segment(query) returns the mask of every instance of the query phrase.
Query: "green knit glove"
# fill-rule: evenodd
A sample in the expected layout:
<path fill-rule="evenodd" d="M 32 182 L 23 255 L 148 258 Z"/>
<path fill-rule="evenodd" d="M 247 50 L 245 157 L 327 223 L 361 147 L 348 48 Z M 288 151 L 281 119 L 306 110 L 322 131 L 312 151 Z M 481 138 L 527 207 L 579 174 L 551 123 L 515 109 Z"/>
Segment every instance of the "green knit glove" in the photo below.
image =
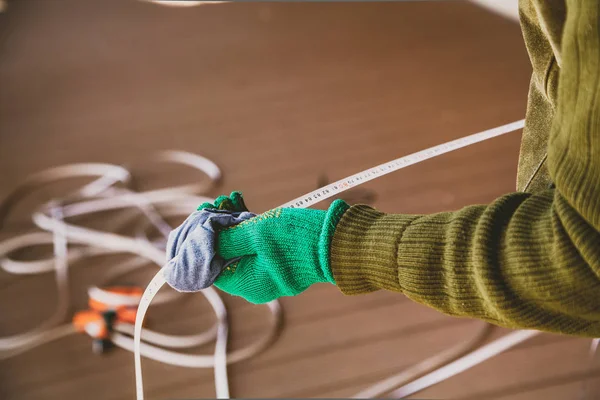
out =
<path fill-rule="evenodd" d="M 252 303 L 259 304 L 268 302 L 283 296 L 294 296 L 302 292 L 313 284 L 320 282 L 335 283 L 331 270 L 329 257 L 331 240 L 336 226 L 343 214 L 349 207 L 343 200 L 335 200 L 327 211 L 311 209 L 277 208 L 221 231 L 218 237 L 218 253 L 226 260 L 241 258 L 221 272 L 214 285 L 230 294 L 240 296 Z"/>

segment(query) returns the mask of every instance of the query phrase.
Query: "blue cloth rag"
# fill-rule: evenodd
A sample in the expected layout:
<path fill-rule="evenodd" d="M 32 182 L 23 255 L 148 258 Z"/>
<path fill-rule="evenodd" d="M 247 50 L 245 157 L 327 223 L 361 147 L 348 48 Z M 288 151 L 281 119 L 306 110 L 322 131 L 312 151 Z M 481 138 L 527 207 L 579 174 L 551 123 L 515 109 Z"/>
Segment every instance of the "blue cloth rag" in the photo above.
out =
<path fill-rule="evenodd" d="M 164 271 L 164 277 L 169 285 L 180 292 L 196 292 L 211 286 L 225 267 L 238 259 L 225 260 L 216 253 L 216 243 L 218 231 L 252 218 L 256 215 L 247 211 L 239 212 L 233 212 L 225 210 L 209 209 L 204 209 L 193 213 L 178 227 L 169 234 L 166 251 L 168 263 L 167 267 Z"/>

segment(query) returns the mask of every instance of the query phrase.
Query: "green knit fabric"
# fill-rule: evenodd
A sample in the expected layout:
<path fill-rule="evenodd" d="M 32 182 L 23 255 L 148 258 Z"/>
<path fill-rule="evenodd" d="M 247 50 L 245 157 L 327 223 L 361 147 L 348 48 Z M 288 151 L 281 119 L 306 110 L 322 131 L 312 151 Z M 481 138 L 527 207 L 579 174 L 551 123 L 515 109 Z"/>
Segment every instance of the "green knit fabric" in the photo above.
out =
<path fill-rule="evenodd" d="M 384 289 L 401 292 L 416 301 L 453 316 L 473 317 L 511 328 L 528 328 L 574 335 L 600 337 L 600 15 L 599 0 L 522 0 L 520 4 L 522 28 L 534 70 L 532 80 L 519 167 L 518 192 L 506 195 L 487 205 L 470 206 L 458 211 L 428 215 L 408 215 L 386 214 L 361 205 L 351 207 L 340 220 L 331 244 L 331 264 L 338 287 L 346 294 L 358 294 Z"/>
<path fill-rule="evenodd" d="M 240 296 L 255 304 L 265 303 L 280 297 L 297 295 L 313 284 L 321 282 L 335 283 L 331 272 L 329 251 L 331 239 L 340 217 L 348 208 L 347 204 L 341 200 L 336 200 L 327 211 L 312 209 L 298 209 L 280 208 L 274 209 L 220 232 L 218 239 L 218 253 L 226 259 L 242 258 L 223 270 L 215 282 L 215 286 L 230 294 Z"/>
<path fill-rule="evenodd" d="M 207 202 L 200 205 L 197 209 L 197 211 L 209 208 L 221 210 L 225 210 L 237 212 L 244 211 L 248 211 L 244 201 L 242 193 L 238 191 L 233 191 L 230 196 L 220 195 L 222 196 L 217 197 L 213 203 Z"/>

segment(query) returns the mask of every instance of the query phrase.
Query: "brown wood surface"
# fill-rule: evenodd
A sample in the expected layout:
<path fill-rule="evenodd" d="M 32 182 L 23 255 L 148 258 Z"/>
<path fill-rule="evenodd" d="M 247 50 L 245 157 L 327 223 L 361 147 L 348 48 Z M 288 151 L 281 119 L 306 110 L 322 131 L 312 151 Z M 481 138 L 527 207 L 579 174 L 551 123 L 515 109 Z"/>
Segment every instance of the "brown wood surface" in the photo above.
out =
<path fill-rule="evenodd" d="M 126 164 L 140 177 L 142 187 L 156 187 L 202 179 L 190 170 L 152 165 L 153 153 L 166 149 L 183 149 L 210 157 L 224 170 L 224 182 L 212 195 L 243 189 L 251 210 L 262 211 L 316 188 L 325 175 L 329 181 L 429 146 L 524 117 L 530 68 L 518 25 L 465 2 L 284 4 L 230 4 L 198 8 L 173 9 L 131 0 L 16 0 L 0 18 L 0 192 L 1 198 L 32 172 L 59 164 L 90 161 Z M 282 299 L 286 324 L 280 339 L 263 354 L 230 368 L 231 393 L 237 397 L 347 397 L 378 381 L 473 334 L 478 322 L 447 317 L 393 293 L 379 292 L 365 296 L 345 297 L 330 285 L 317 285 L 299 297 Z M 471 203 L 483 203 L 514 189 L 520 136 L 516 133 L 418 165 L 366 184 L 362 191 L 349 194 L 350 199 L 367 199 L 386 212 L 425 213 L 456 209 Z M 543 334 L 475 368 L 419 394 L 419 398 L 575 399 L 586 375 L 587 340 Z M 0 399 L 133 399 L 133 357 L 120 350 L 101 358 L 91 353 L 88 337 L 72 335 L 0 364 Z M 23 278 L 0 273 L 0 336 L 31 328 L 51 312 L 55 296 L 50 275 Z M 214 397 L 212 370 L 182 369 L 144 360 L 146 389 L 150 399 Z M 210 326 L 213 314 L 201 295 L 190 295 L 180 302 L 154 308 L 149 316 L 153 326 L 170 333 L 191 333 Z M 243 346 L 262 333 L 269 314 L 264 307 L 225 297 L 232 314 L 231 348 Z M 86 285 L 96 282 L 118 257 L 105 257 L 74 265 L 72 288 L 76 308 L 84 306 Z M 51 194 L 40 192 L 19 205 L 0 233 L 0 239 L 31 228 L 26 212 Z M 138 277 L 144 283 L 155 269 L 150 268 Z M 493 337 L 508 332 L 498 328 Z"/>

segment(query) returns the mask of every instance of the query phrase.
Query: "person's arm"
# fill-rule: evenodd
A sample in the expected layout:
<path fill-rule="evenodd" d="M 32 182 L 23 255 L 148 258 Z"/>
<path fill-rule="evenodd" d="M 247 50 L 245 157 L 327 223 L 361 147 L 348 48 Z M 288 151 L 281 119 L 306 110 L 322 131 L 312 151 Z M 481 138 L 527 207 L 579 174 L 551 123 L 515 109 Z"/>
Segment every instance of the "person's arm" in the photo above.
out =
<path fill-rule="evenodd" d="M 535 29 L 526 38 L 534 66 L 534 74 L 526 127 L 531 132 L 549 126 L 550 134 L 547 158 L 547 170 L 556 187 L 506 195 L 489 205 L 471 206 L 455 212 L 426 215 L 398 215 L 382 213 L 366 206 L 349 207 L 343 200 L 336 200 L 327 211 L 279 207 L 235 225 L 216 229 L 218 235 L 212 242 L 201 232 L 182 238 L 180 249 L 194 246 L 206 249 L 210 257 L 199 257 L 200 252 L 188 252 L 191 257 L 173 257 L 175 267 L 183 271 L 207 270 L 213 257 L 221 257 L 227 266 L 216 276 L 202 283 L 202 288 L 212 284 L 230 294 L 240 296 L 254 303 L 263 303 L 285 296 L 295 296 L 319 281 L 337 285 L 345 294 L 359 294 L 381 289 L 399 291 L 413 299 L 450 315 L 480 318 L 496 324 L 516 328 L 530 328 L 561 333 L 600 337 L 600 114 L 600 79 L 599 0 L 568 1 L 561 46 L 549 45 L 550 41 L 539 40 L 540 33 L 557 31 L 543 19 L 552 14 L 547 2 L 522 2 L 528 10 L 537 14 L 524 22 L 524 29 Z M 203 205 L 190 218 L 222 208 L 227 211 L 244 211 L 246 207 L 233 201 L 242 194 L 233 192 L 230 204 L 223 202 Z M 560 47 L 560 60 L 546 59 L 545 51 L 555 52 Z M 552 88 L 559 81 L 558 93 Z"/>
<path fill-rule="evenodd" d="M 381 289 L 399 291 L 416 301 L 435 308 L 449 315 L 479 318 L 505 327 L 533 329 L 600 338 L 600 2 L 596 0 L 567 0 L 556 99 L 548 144 L 547 167 L 555 187 L 532 193 L 514 193 L 501 197 L 489 205 L 471 206 L 458 211 L 428 215 L 402 215 L 381 213 L 367 206 L 353 206 L 344 214 L 336 228 L 331 245 L 331 266 L 336 283 L 344 294 L 359 294 Z M 536 52 L 536 43 L 528 43 L 529 51 Z M 543 27 L 545 15 L 537 15 Z M 540 4 L 521 4 L 531 9 Z M 545 25 L 546 32 L 552 32 L 552 25 Z M 527 124 L 535 124 L 537 120 L 528 118 Z"/>

